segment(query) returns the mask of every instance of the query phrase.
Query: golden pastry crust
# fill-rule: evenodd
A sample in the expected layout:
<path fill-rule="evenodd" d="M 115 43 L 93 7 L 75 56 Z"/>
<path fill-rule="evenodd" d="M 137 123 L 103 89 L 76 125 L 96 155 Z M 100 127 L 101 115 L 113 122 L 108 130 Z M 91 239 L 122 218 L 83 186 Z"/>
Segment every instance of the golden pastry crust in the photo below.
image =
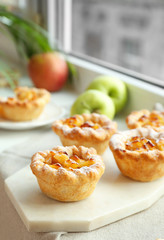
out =
<path fill-rule="evenodd" d="M 13 121 L 26 121 L 35 119 L 40 116 L 46 104 L 49 102 L 50 98 L 50 94 L 47 90 L 43 89 L 32 88 L 24 87 L 16 87 L 14 91 L 16 96 L 14 97 L 8 97 L 5 101 L 4 99 L 0 99 L 0 116 L 5 119 Z"/>
<path fill-rule="evenodd" d="M 69 118 L 55 121 L 52 126 L 53 131 L 59 136 L 63 146 L 69 146 L 74 145 L 78 146 L 93 147 L 95 148 L 98 154 L 103 154 L 103 152 L 107 149 L 109 142 L 110 137 L 116 132 L 117 127 L 116 123 L 112 121 L 107 117 L 104 115 L 100 115 L 96 113 L 91 113 L 93 114 L 89 114 L 75 115 Z"/>
<path fill-rule="evenodd" d="M 112 136 L 109 143 L 110 148 L 113 154 L 118 167 L 122 173 L 132 179 L 144 182 L 148 181 L 152 181 L 161 177 L 164 176 L 164 132 L 157 132 L 152 129 L 144 128 L 138 128 L 136 129 L 130 130 L 118 133 Z"/>
<path fill-rule="evenodd" d="M 31 165 L 31 169 L 33 173 L 37 178 L 38 183 L 42 192 L 51 198 L 60 201 L 68 202 L 69 201 L 78 201 L 86 198 L 93 192 L 95 188 L 97 183 L 101 177 L 104 172 L 105 166 L 101 157 L 102 156 L 97 155 L 96 150 L 92 148 L 86 148 L 82 146 L 78 147 L 74 146 L 67 147 L 59 146 L 49 150 L 42 152 L 38 152 L 32 156 Z"/>
<path fill-rule="evenodd" d="M 127 115 L 126 121 L 126 125 L 127 123 L 128 128 L 132 129 L 140 127 L 152 128 L 157 131 L 164 131 L 164 112 L 156 111 L 155 110 L 151 112 L 148 110 L 144 109 L 139 111 L 133 111 L 128 117 Z"/>

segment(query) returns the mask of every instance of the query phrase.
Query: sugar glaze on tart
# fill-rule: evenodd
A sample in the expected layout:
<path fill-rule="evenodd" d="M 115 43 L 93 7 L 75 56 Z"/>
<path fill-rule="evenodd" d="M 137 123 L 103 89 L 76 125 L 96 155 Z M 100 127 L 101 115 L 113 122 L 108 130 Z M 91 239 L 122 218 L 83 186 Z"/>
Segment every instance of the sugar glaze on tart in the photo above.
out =
<path fill-rule="evenodd" d="M 164 132 L 157 132 L 152 129 L 146 128 L 139 128 L 135 129 L 117 133 L 113 135 L 110 140 L 109 145 L 119 169 L 124 175 L 136 180 L 145 182 L 146 181 L 152 181 L 161 177 L 164 176 Z"/>
<path fill-rule="evenodd" d="M 55 121 L 52 126 L 53 131 L 59 136 L 63 146 L 69 146 L 74 145 L 79 146 L 94 147 L 96 150 L 98 154 L 103 154 L 103 153 L 106 149 L 108 146 L 110 137 L 115 133 L 117 128 L 117 124 L 109 119 L 108 117 L 104 115 L 100 115 L 96 113 L 91 113 L 93 114 L 89 114 L 75 115 L 69 118 L 64 119 Z"/>
<path fill-rule="evenodd" d="M 163 112 L 159 111 L 155 111 L 155 110 L 151 112 L 148 110 L 144 110 L 146 109 L 138 111 L 133 111 L 128 117 L 127 115 L 126 121 L 128 128 L 133 129 L 139 127 L 143 127 L 152 128 L 157 131 L 164 131 L 164 110 Z"/>
<path fill-rule="evenodd" d="M 94 148 L 87 148 L 82 146 L 78 147 L 74 146 L 65 147 L 61 146 L 57 146 L 51 150 L 44 151 L 42 152 L 38 152 L 32 156 L 31 165 L 31 169 L 34 174 L 37 178 L 39 186 L 43 193 L 50 197 L 59 201 L 65 201 L 63 202 L 72 201 L 78 201 L 86 198 L 93 192 L 95 188 L 97 183 L 101 177 L 104 172 L 105 166 L 101 157 L 99 156 Z"/>
<path fill-rule="evenodd" d="M 18 87 L 14 89 L 15 95 L 15 97 L 9 97 L 6 99 L 0 99 L 0 117 L 1 117 L 8 120 L 15 121 L 27 121 L 35 119 L 40 116 L 46 104 L 49 102 L 50 98 L 50 94 L 47 90 L 43 89 L 34 88 L 22 87 Z"/>

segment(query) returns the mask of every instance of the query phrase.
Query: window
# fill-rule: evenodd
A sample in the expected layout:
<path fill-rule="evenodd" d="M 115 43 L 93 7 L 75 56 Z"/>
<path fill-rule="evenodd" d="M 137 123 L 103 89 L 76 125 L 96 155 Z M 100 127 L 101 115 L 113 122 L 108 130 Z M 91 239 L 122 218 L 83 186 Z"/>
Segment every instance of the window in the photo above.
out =
<path fill-rule="evenodd" d="M 118 0 L 117 1 L 111 0 L 84 0 L 72 0 L 72 46 L 71 51 L 77 54 L 81 54 L 87 56 L 89 56 L 120 67 L 126 70 L 130 70 L 143 75 L 153 82 L 164 86 L 164 45 L 163 41 L 164 37 L 164 30 L 163 26 L 164 20 L 164 2 L 159 0 L 155 1 L 155 0 L 150 1 L 144 0 L 140 1 Z"/>
<path fill-rule="evenodd" d="M 119 57 L 118 58 L 118 63 L 119 65 L 124 67 L 130 69 L 137 71 L 142 71 L 142 66 L 143 68 L 142 61 L 142 41 L 139 39 L 137 39 L 126 36 L 125 38 L 120 39 L 120 45 L 118 50 L 116 51 L 119 53 L 117 53 Z"/>
<path fill-rule="evenodd" d="M 164 5 L 164 1 L 160 0 L 153 0 L 149 1 L 145 0 L 140 1 L 136 0 L 133 1 L 127 0 L 47 0 L 13 0 L 21 9 L 24 16 L 29 17 L 43 26 L 48 29 L 50 36 L 51 42 L 57 42 L 59 48 L 74 55 L 89 59 L 113 68 L 143 79 L 157 85 L 164 87 Z"/>

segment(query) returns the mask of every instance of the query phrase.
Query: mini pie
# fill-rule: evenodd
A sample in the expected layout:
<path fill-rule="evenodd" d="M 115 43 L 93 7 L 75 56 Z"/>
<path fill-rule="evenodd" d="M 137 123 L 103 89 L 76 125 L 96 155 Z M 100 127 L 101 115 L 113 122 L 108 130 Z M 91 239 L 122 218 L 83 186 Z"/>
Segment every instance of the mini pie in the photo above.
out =
<path fill-rule="evenodd" d="M 112 136 L 109 143 L 110 148 L 113 153 L 115 159 L 119 169 L 126 176 L 132 179 L 144 182 L 147 181 L 152 181 L 161 177 L 164 176 L 164 132 L 157 132 L 152 129 L 146 128 L 139 128 L 130 130 L 118 133 Z"/>
<path fill-rule="evenodd" d="M 145 110 L 135 111 L 133 111 L 126 119 L 126 121 L 128 128 L 132 129 L 140 127 L 152 128 L 157 131 L 164 131 L 164 112 L 156 111 L 155 110 L 151 112 L 147 110 L 143 109 Z"/>
<path fill-rule="evenodd" d="M 105 167 L 103 162 L 101 156 L 97 155 L 95 148 L 87 148 L 82 146 L 78 147 L 74 146 L 65 147 L 61 146 L 57 146 L 51 150 L 49 150 L 42 152 L 38 152 L 32 156 L 31 167 L 32 172 L 37 178 L 38 183 L 42 192 L 51 198 L 55 199 L 55 200 L 67 202 L 68 201 L 78 201 L 86 198 L 93 192 L 95 188 L 97 183 L 101 177 L 104 172 Z"/>
<path fill-rule="evenodd" d="M 9 97 L 5 100 L 1 98 L 0 101 L 0 116 L 5 119 L 13 121 L 26 121 L 34 119 L 38 117 L 42 112 L 46 104 L 49 102 L 50 98 L 50 94 L 47 90 L 43 89 L 32 88 L 24 87 L 16 87 L 14 91 L 16 96 L 14 97 Z"/>
<path fill-rule="evenodd" d="M 59 136 L 63 146 L 69 146 L 74 145 L 78 146 L 93 147 L 95 148 L 98 154 L 102 154 L 106 149 L 108 146 L 110 137 L 116 132 L 116 130 L 117 126 L 115 122 L 111 121 L 108 117 L 104 115 L 100 115 L 96 113 L 91 113 L 93 114 L 89 114 L 75 115 L 71 117 L 62 120 L 58 120 L 53 123 L 52 128 L 57 135 Z"/>

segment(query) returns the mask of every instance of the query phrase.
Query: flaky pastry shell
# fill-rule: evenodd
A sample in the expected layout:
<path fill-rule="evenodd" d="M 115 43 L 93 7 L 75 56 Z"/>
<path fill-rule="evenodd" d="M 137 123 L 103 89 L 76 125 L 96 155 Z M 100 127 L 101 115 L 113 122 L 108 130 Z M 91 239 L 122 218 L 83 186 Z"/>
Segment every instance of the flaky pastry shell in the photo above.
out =
<path fill-rule="evenodd" d="M 123 174 L 124 175 L 134 180 L 145 182 L 148 181 L 152 181 L 161 177 L 164 176 L 164 132 L 157 132 L 152 129 L 144 128 L 140 128 L 117 133 L 112 136 L 109 143 L 110 148 L 113 154 L 118 167 Z M 128 148 L 133 148 L 135 145 L 135 150 Z M 158 147 L 157 149 L 156 144 Z"/>
<path fill-rule="evenodd" d="M 50 94 L 47 90 L 43 89 L 34 88 L 22 87 L 16 87 L 14 91 L 16 96 L 13 98 L 10 97 L 6 99 L 0 99 L 0 117 L 1 117 L 8 120 L 15 121 L 27 121 L 35 119 L 40 116 L 40 115 L 44 109 L 45 105 L 49 102 L 50 98 Z"/>
<path fill-rule="evenodd" d="M 97 183 L 104 172 L 105 167 L 103 162 L 101 156 L 97 155 L 96 150 L 92 148 L 86 148 L 82 146 L 78 147 L 74 146 L 65 147 L 61 146 L 57 146 L 51 150 L 49 150 L 42 152 L 38 152 L 32 156 L 31 165 L 31 169 L 33 173 L 37 178 L 38 183 L 42 192 L 51 198 L 60 201 L 68 202 L 69 201 L 78 201 L 86 198 L 93 192 L 95 188 Z"/>
<path fill-rule="evenodd" d="M 152 111 L 146 110 L 148 109 L 144 109 L 139 111 L 134 111 L 128 115 L 126 119 L 126 123 L 129 129 L 133 129 L 135 128 L 142 127 L 151 128 L 157 131 L 164 131 L 164 110 L 163 112 L 154 110 Z"/>
<path fill-rule="evenodd" d="M 73 145 L 80 146 L 91 147 L 95 148 L 98 154 L 102 155 L 107 148 L 109 143 L 109 141 L 110 137 L 115 133 L 117 128 L 117 124 L 109 119 L 107 116 L 98 114 L 96 113 L 91 113 L 93 114 L 89 114 L 75 115 L 69 118 L 55 121 L 52 126 L 53 131 L 59 136 L 63 146 L 69 146 Z M 71 121 L 75 121 L 75 124 L 70 126 L 69 123 Z M 92 127 L 87 123 L 92 122 L 94 126 Z M 98 129 L 94 127 L 98 125 Z"/>

